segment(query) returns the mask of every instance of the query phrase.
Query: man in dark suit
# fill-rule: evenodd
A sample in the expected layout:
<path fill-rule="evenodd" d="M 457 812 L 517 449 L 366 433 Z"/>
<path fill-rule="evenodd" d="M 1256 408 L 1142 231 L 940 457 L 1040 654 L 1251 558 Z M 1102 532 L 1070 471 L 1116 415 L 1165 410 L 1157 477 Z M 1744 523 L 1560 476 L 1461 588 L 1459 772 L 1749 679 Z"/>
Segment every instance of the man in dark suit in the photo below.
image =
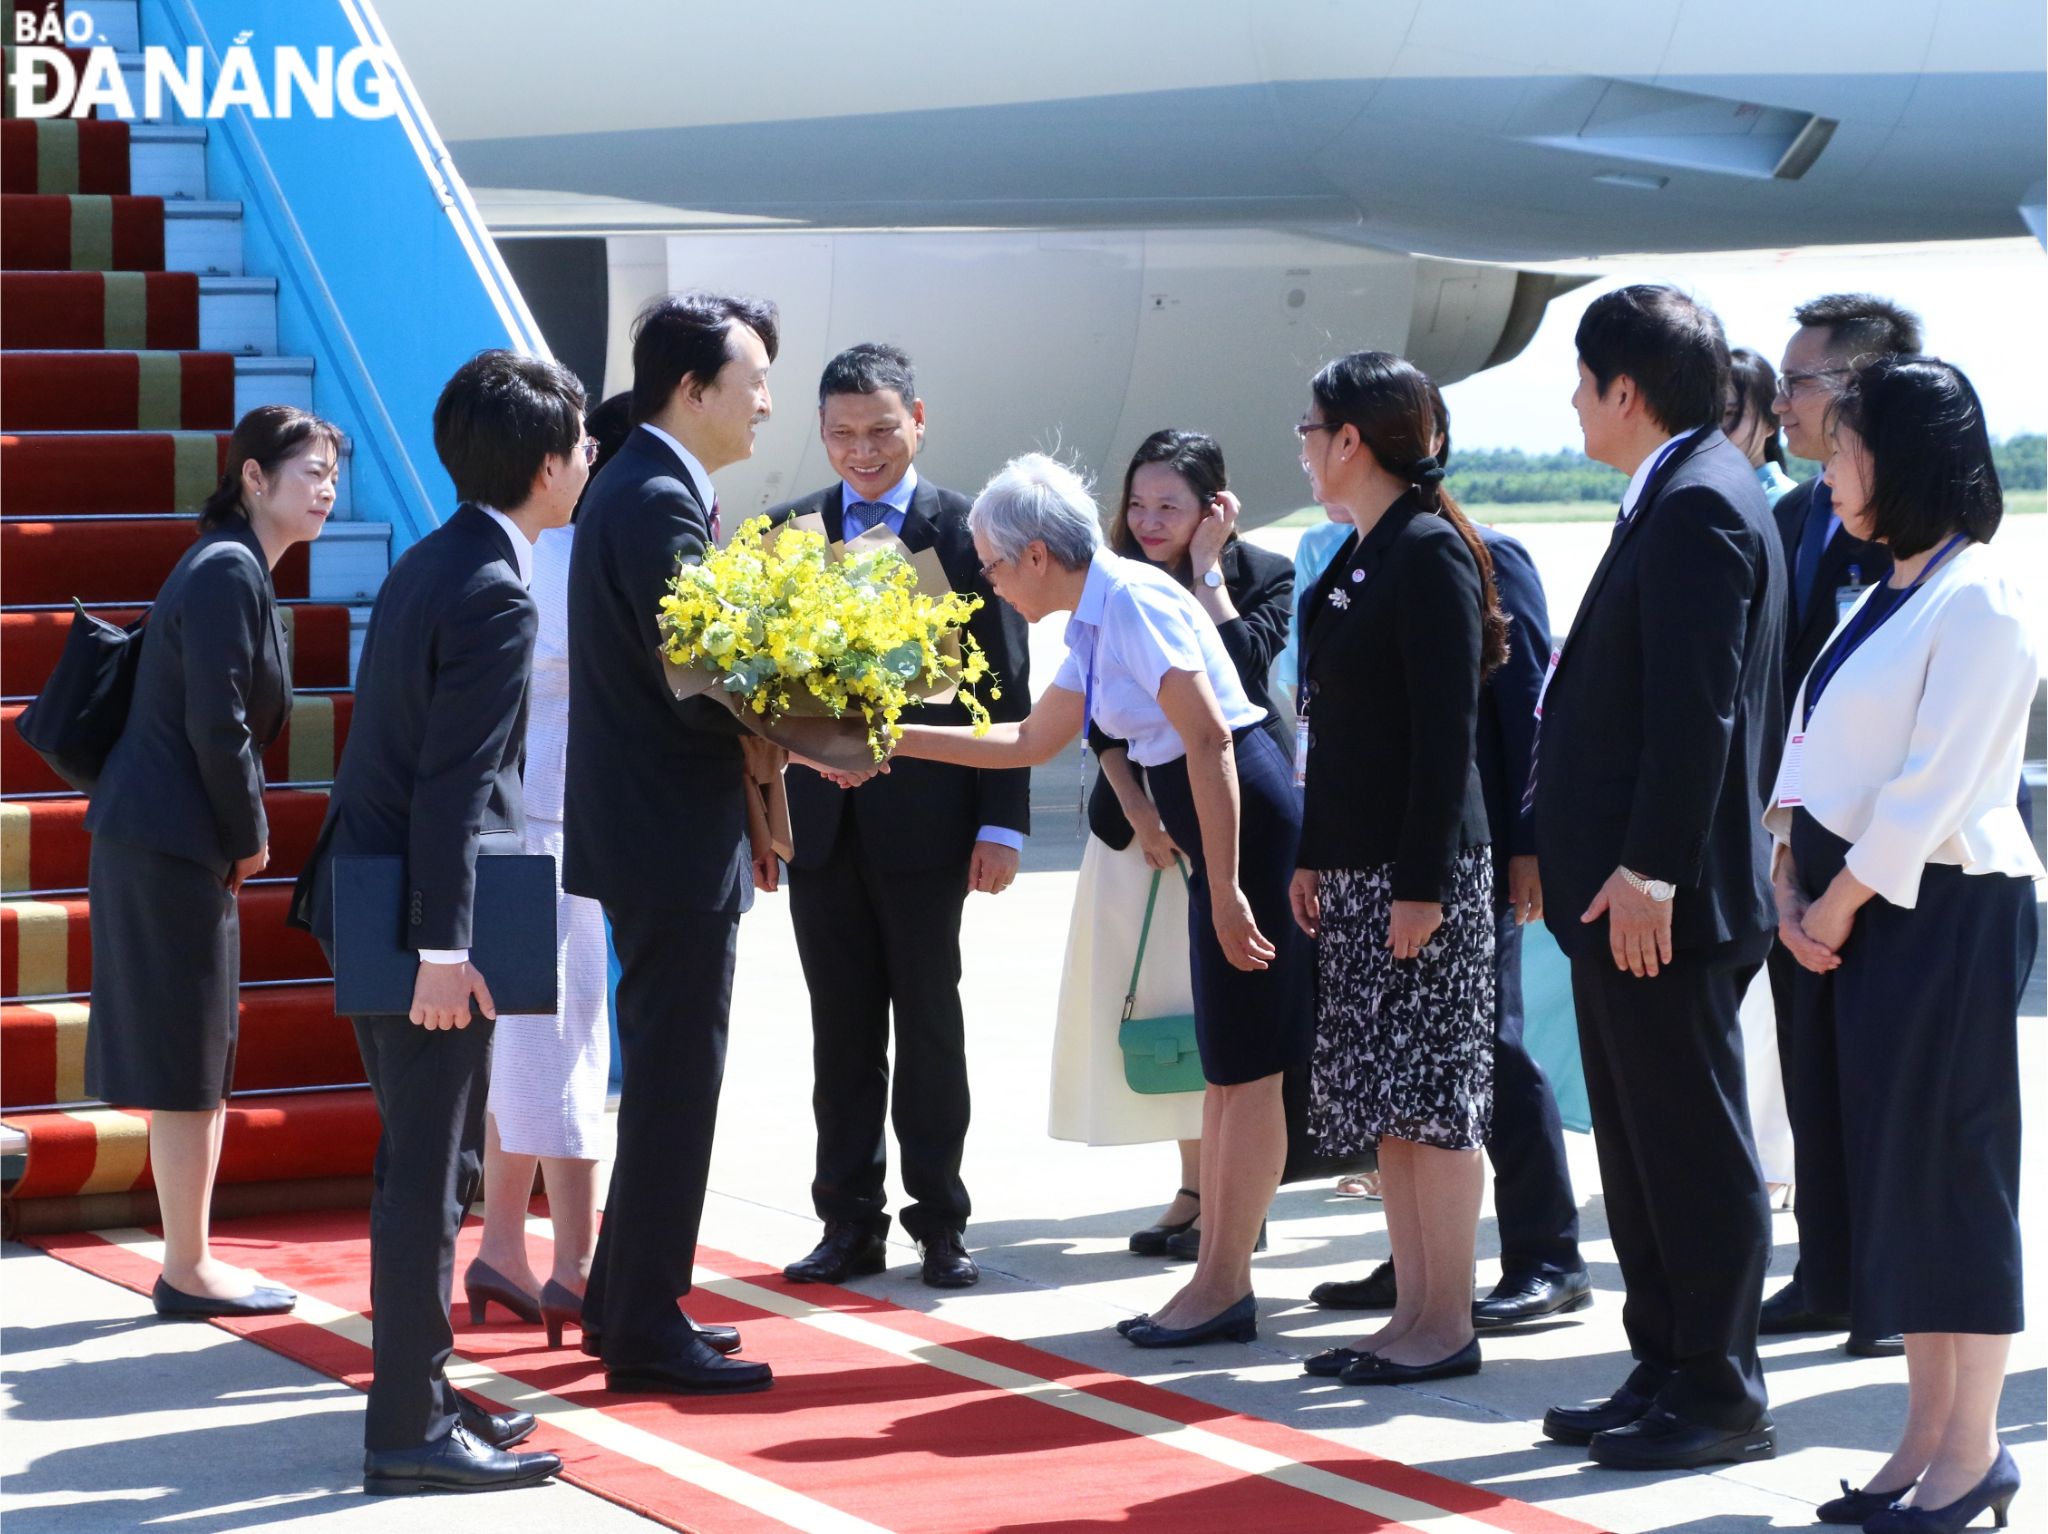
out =
<path fill-rule="evenodd" d="M 333 955 L 333 858 L 349 854 L 398 854 L 406 859 L 408 942 L 421 956 L 410 1014 L 355 1017 L 354 1030 L 382 1120 L 371 1219 L 374 1371 L 366 1416 L 366 1493 L 496 1489 L 545 1479 L 561 1468 L 557 1455 L 503 1453 L 533 1429 L 530 1414 L 493 1415 L 456 1394 L 443 1372 L 453 1343 L 449 1309 L 456 1232 L 480 1185 L 488 1066 L 495 1011 L 486 979 L 469 962 L 477 858 L 483 836 L 500 832 L 516 851 L 523 826 L 521 771 L 529 673 L 538 617 L 526 584 L 538 533 L 567 523 L 587 475 L 580 384 L 556 363 L 489 350 L 462 367 L 443 390 L 434 415 L 436 449 L 463 502 L 456 514 L 400 557 L 385 580 L 369 621 L 357 675 L 354 718 L 320 835 L 295 889 L 289 920 L 312 931 Z"/>
<path fill-rule="evenodd" d="M 908 1205 L 902 1212 L 903 1228 L 922 1248 L 921 1278 L 933 1287 L 970 1287 L 981 1275 L 963 1240 L 971 1205 L 960 1171 L 969 1116 L 959 937 L 963 903 L 970 890 L 999 894 L 1014 880 L 1029 819 L 1029 769 L 982 770 L 907 760 L 856 788 L 844 788 L 800 764 L 786 774 L 795 855 L 790 860 L 791 914 L 812 1005 L 817 1146 L 813 1201 L 825 1231 L 815 1250 L 784 1270 L 793 1281 L 836 1282 L 886 1266 L 886 1128 L 893 1117 Z M 996 720 L 1020 720 L 1029 710 L 1027 626 L 1013 608 L 996 600 L 981 572 L 967 524 L 969 499 L 921 478 L 913 465 L 926 425 L 909 358 L 895 347 L 865 342 L 829 362 L 820 381 L 820 438 L 839 479 L 822 491 L 776 509 L 775 517 L 816 516 L 834 543 L 886 526 L 913 553 L 935 551 L 953 590 L 979 594 L 985 604 L 967 625 L 995 672 L 996 688 L 981 689 Z M 920 723 L 968 724 L 965 706 L 956 702 L 917 709 Z M 896 1047 L 892 1113 L 889 1050 L 892 1012 Z"/>
<path fill-rule="evenodd" d="M 579 511 L 569 579 L 570 717 L 564 805 L 564 889 L 602 902 L 621 966 L 616 1015 L 622 1071 L 616 1158 L 583 1310 L 584 1349 L 603 1359 L 610 1389 L 676 1392 L 759 1390 L 772 1383 L 768 1365 L 729 1358 L 739 1341 L 730 1329 L 697 1327 L 677 1304 L 689 1292 L 724 1064 L 738 919 L 752 899 L 740 722 L 709 695 L 678 701 L 665 681 L 658 645 L 658 604 L 679 561 L 699 561 L 717 538 L 719 516 L 710 474 L 751 455 L 755 431 L 773 408 L 766 379 L 779 342 L 773 305 L 716 294 L 659 298 L 634 326 L 633 430 L 590 486 Z"/>
<path fill-rule="evenodd" d="M 1760 1332 L 1769 1335 L 1847 1329 L 1847 1193 L 1840 1120 L 1835 1091 L 1835 1041 L 1802 1028 L 1792 1003 L 1800 968 L 1782 943 L 1773 943 L 1768 968 L 1795 1153 L 1796 1211 L 1802 1257 L 1791 1278 L 1761 1307 Z M 1794 455 L 1822 462 L 1829 454 L 1827 416 L 1856 359 L 1921 349 L 1918 317 L 1879 296 L 1850 293 L 1826 295 L 1796 308 L 1797 330 L 1785 349 L 1774 408 Z M 1788 706 L 1849 603 L 1867 586 L 1887 578 L 1892 562 L 1885 546 L 1853 537 L 1833 512 L 1829 487 L 1817 475 L 1782 496 L 1774 510 L 1789 575 L 1783 683 Z M 1903 1337 L 1850 1336 L 1847 1351 L 1867 1357 L 1903 1353 Z M 1809 1246 L 1829 1269 L 1815 1305 L 1805 1290 Z M 1802 1090 L 1817 1081 L 1824 1090 Z"/>
<path fill-rule="evenodd" d="M 1776 1451 L 1754 1331 L 1769 1243 L 1768 1209 L 1747 1111 L 1737 1008 L 1776 927 L 1761 810 L 1782 741 L 1783 556 L 1762 492 L 1745 456 L 1718 431 L 1729 360 L 1719 320 L 1673 288 L 1638 285 L 1605 295 L 1588 307 L 1577 332 L 1580 383 L 1574 396 L 1589 455 L 1632 475 L 1616 527 L 1544 689 L 1532 798 L 1545 918 L 1568 955 L 1610 1229 L 1627 1287 L 1624 1321 L 1637 1366 L 1613 1397 L 1590 1407 L 1551 1409 L 1543 1430 L 1617 1468 L 1675 1468 L 1767 1457 Z"/>

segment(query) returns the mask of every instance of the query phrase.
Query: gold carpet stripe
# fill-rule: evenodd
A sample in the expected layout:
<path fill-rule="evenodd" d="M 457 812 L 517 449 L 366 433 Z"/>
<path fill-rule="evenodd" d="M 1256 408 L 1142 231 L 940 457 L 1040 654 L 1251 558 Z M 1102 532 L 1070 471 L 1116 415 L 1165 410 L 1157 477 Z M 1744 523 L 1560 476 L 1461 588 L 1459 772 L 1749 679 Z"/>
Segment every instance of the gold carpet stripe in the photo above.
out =
<path fill-rule="evenodd" d="M 295 698 L 289 727 L 288 766 L 290 780 L 296 782 L 323 782 L 333 778 L 335 765 L 334 747 L 335 737 L 334 699 L 327 695 L 300 695 Z"/>
<path fill-rule="evenodd" d="M 77 121 L 62 119 L 41 120 L 37 132 L 37 172 L 36 191 L 43 194 L 77 194 L 80 184 L 79 149 L 79 127 Z"/>
<path fill-rule="evenodd" d="M 138 368 L 136 430 L 174 430 L 182 426 L 182 356 L 177 352 L 141 351 L 134 354 Z"/>
<path fill-rule="evenodd" d="M 30 889 L 30 844 L 32 823 L 28 805 L 21 803 L 0 803 L 0 893 L 16 893 Z"/>
<path fill-rule="evenodd" d="M 886 1529 L 783 1486 L 633 1426 L 594 1408 L 583 1406 L 458 1356 L 450 1359 L 446 1373 L 452 1383 L 485 1396 L 502 1406 L 529 1411 L 549 1425 L 808 1534 L 890 1534 Z M 372 1342 L 369 1319 L 302 1292 L 291 1316 L 368 1348 Z M 98 1232 L 106 1240 L 155 1264 L 163 1261 L 163 1244 L 137 1227 Z"/>
<path fill-rule="evenodd" d="M 71 1116 L 92 1124 L 96 1134 L 96 1158 L 93 1170 L 86 1182 L 77 1192 L 81 1195 L 129 1191 L 135 1188 L 146 1167 L 149 1147 L 148 1120 L 140 1115 L 108 1106 L 82 1111 Z"/>
<path fill-rule="evenodd" d="M 68 908 L 60 904 L 34 901 L 14 902 L 10 908 L 16 913 L 19 995 L 28 996 L 59 994 L 71 990 L 68 973 Z"/>
<path fill-rule="evenodd" d="M 106 273 L 103 278 L 103 345 L 109 349 L 141 349 L 147 345 L 147 281 L 144 273 Z"/>
<path fill-rule="evenodd" d="M 71 197 L 71 266 L 73 270 L 107 271 L 113 267 L 113 203 L 111 197 L 102 194 Z"/>
<path fill-rule="evenodd" d="M 218 485 L 220 478 L 217 435 L 210 432 L 175 432 L 173 436 L 175 459 L 175 510 L 196 513 Z"/>
<path fill-rule="evenodd" d="M 37 1008 L 55 1022 L 55 1100 L 61 1102 L 78 1101 L 88 1095 L 84 1084 L 88 1005 L 78 1002 L 56 1002 Z"/>

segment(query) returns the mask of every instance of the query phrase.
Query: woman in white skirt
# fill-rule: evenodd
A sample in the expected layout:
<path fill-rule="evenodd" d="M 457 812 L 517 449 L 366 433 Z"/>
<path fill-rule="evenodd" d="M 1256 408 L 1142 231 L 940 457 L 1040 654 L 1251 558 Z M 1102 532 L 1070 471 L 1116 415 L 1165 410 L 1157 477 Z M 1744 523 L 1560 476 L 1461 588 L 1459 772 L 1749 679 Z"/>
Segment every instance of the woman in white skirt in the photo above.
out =
<path fill-rule="evenodd" d="M 1202 1090 L 1141 1095 L 1127 1085 L 1118 1035 L 1154 873 L 1161 873 L 1136 994 L 1136 1017 L 1190 1014 L 1193 1009 L 1184 864 L 1122 743 L 1091 727 L 1088 737 L 1102 767 L 1088 806 L 1089 835 L 1077 884 L 1055 1031 L 1049 1129 L 1052 1138 L 1104 1145 L 1178 1141 L 1181 1185 L 1158 1221 L 1130 1238 L 1133 1253 L 1165 1255 L 1173 1238 L 1191 1239 L 1198 1220 Z M 1289 751 L 1267 692 L 1267 675 L 1286 639 L 1292 607 L 1293 569 L 1289 560 L 1243 542 L 1237 537 L 1238 501 L 1228 490 L 1222 450 L 1206 433 L 1166 429 L 1147 437 L 1132 458 L 1106 542 L 1113 552 L 1161 566 L 1188 588 L 1214 621 L 1250 700 L 1264 707 L 1276 740 Z"/>
<path fill-rule="evenodd" d="M 524 780 L 526 852 L 556 858 L 558 1011 L 551 1015 L 503 1015 L 497 1021 L 488 1097 L 484 1231 L 479 1253 L 463 1276 L 474 1325 L 494 1299 L 521 1320 L 546 1322 L 551 1345 L 559 1346 L 563 1321 L 577 1321 L 595 1245 L 598 1168 L 612 1154 L 610 1121 L 606 1113 L 609 1076 L 608 949 L 600 904 L 560 892 L 564 770 L 568 713 L 567 583 L 574 525 L 545 532 L 535 545 L 532 590 L 540 614 L 531 685 Z M 554 1236 L 550 1275 L 538 1281 L 526 1255 L 525 1224 L 537 1164 L 542 1174 Z"/>

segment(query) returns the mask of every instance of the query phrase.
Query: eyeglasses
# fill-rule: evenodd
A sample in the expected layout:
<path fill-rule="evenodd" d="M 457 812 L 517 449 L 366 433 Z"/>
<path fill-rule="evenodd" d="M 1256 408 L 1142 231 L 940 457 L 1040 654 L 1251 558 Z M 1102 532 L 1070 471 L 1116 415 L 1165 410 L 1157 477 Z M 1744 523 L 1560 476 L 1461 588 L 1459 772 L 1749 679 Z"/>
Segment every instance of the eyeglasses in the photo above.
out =
<path fill-rule="evenodd" d="M 1825 379 L 1849 376 L 1854 370 L 1848 367 L 1837 367 L 1811 372 L 1786 371 L 1778 377 L 1775 389 L 1775 397 L 1789 400 L 1800 391 L 1820 384 Z"/>
<path fill-rule="evenodd" d="M 1003 564 L 1012 562 L 1009 557 L 1000 557 L 994 560 L 979 566 L 979 575 L 985 584 L 993 585 L 996 570 Z"/>
<path fill-rule="evenodd" d="M 598 454 L 600 446 L 598 440 L 590 436 L 585 436 L 578 445 L 582 460 L 586 466 L 593 465 Z"/>
<path fill-rule="evenodd" d="M 1342 423 L 1333 423 L 1317 421 L 1296 422 L 1292 429 L 1305 445 L 1310 434 L 1317 431 L 1335 431 L 1341 429 Z"/>

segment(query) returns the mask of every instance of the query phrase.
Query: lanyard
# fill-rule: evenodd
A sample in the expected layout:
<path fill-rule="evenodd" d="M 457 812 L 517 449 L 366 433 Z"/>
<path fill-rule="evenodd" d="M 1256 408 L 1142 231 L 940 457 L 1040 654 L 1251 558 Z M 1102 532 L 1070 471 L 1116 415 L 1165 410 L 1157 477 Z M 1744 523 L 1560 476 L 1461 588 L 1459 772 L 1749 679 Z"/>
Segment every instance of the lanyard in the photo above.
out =
<path fill-rule="evenodd" d="M 1803 725 L 1810 726 L 1813 713 L 1822 693 L 1852 654 L 1905 604 L 1954 548 L 1966 540 L 1967 534 L 1957 533 L 1944 543 L 1910 585 L 1904 588 L 1882 586 L 1859 606 L 1834 643 L 1815 666 L 1806 690 Z"/>

